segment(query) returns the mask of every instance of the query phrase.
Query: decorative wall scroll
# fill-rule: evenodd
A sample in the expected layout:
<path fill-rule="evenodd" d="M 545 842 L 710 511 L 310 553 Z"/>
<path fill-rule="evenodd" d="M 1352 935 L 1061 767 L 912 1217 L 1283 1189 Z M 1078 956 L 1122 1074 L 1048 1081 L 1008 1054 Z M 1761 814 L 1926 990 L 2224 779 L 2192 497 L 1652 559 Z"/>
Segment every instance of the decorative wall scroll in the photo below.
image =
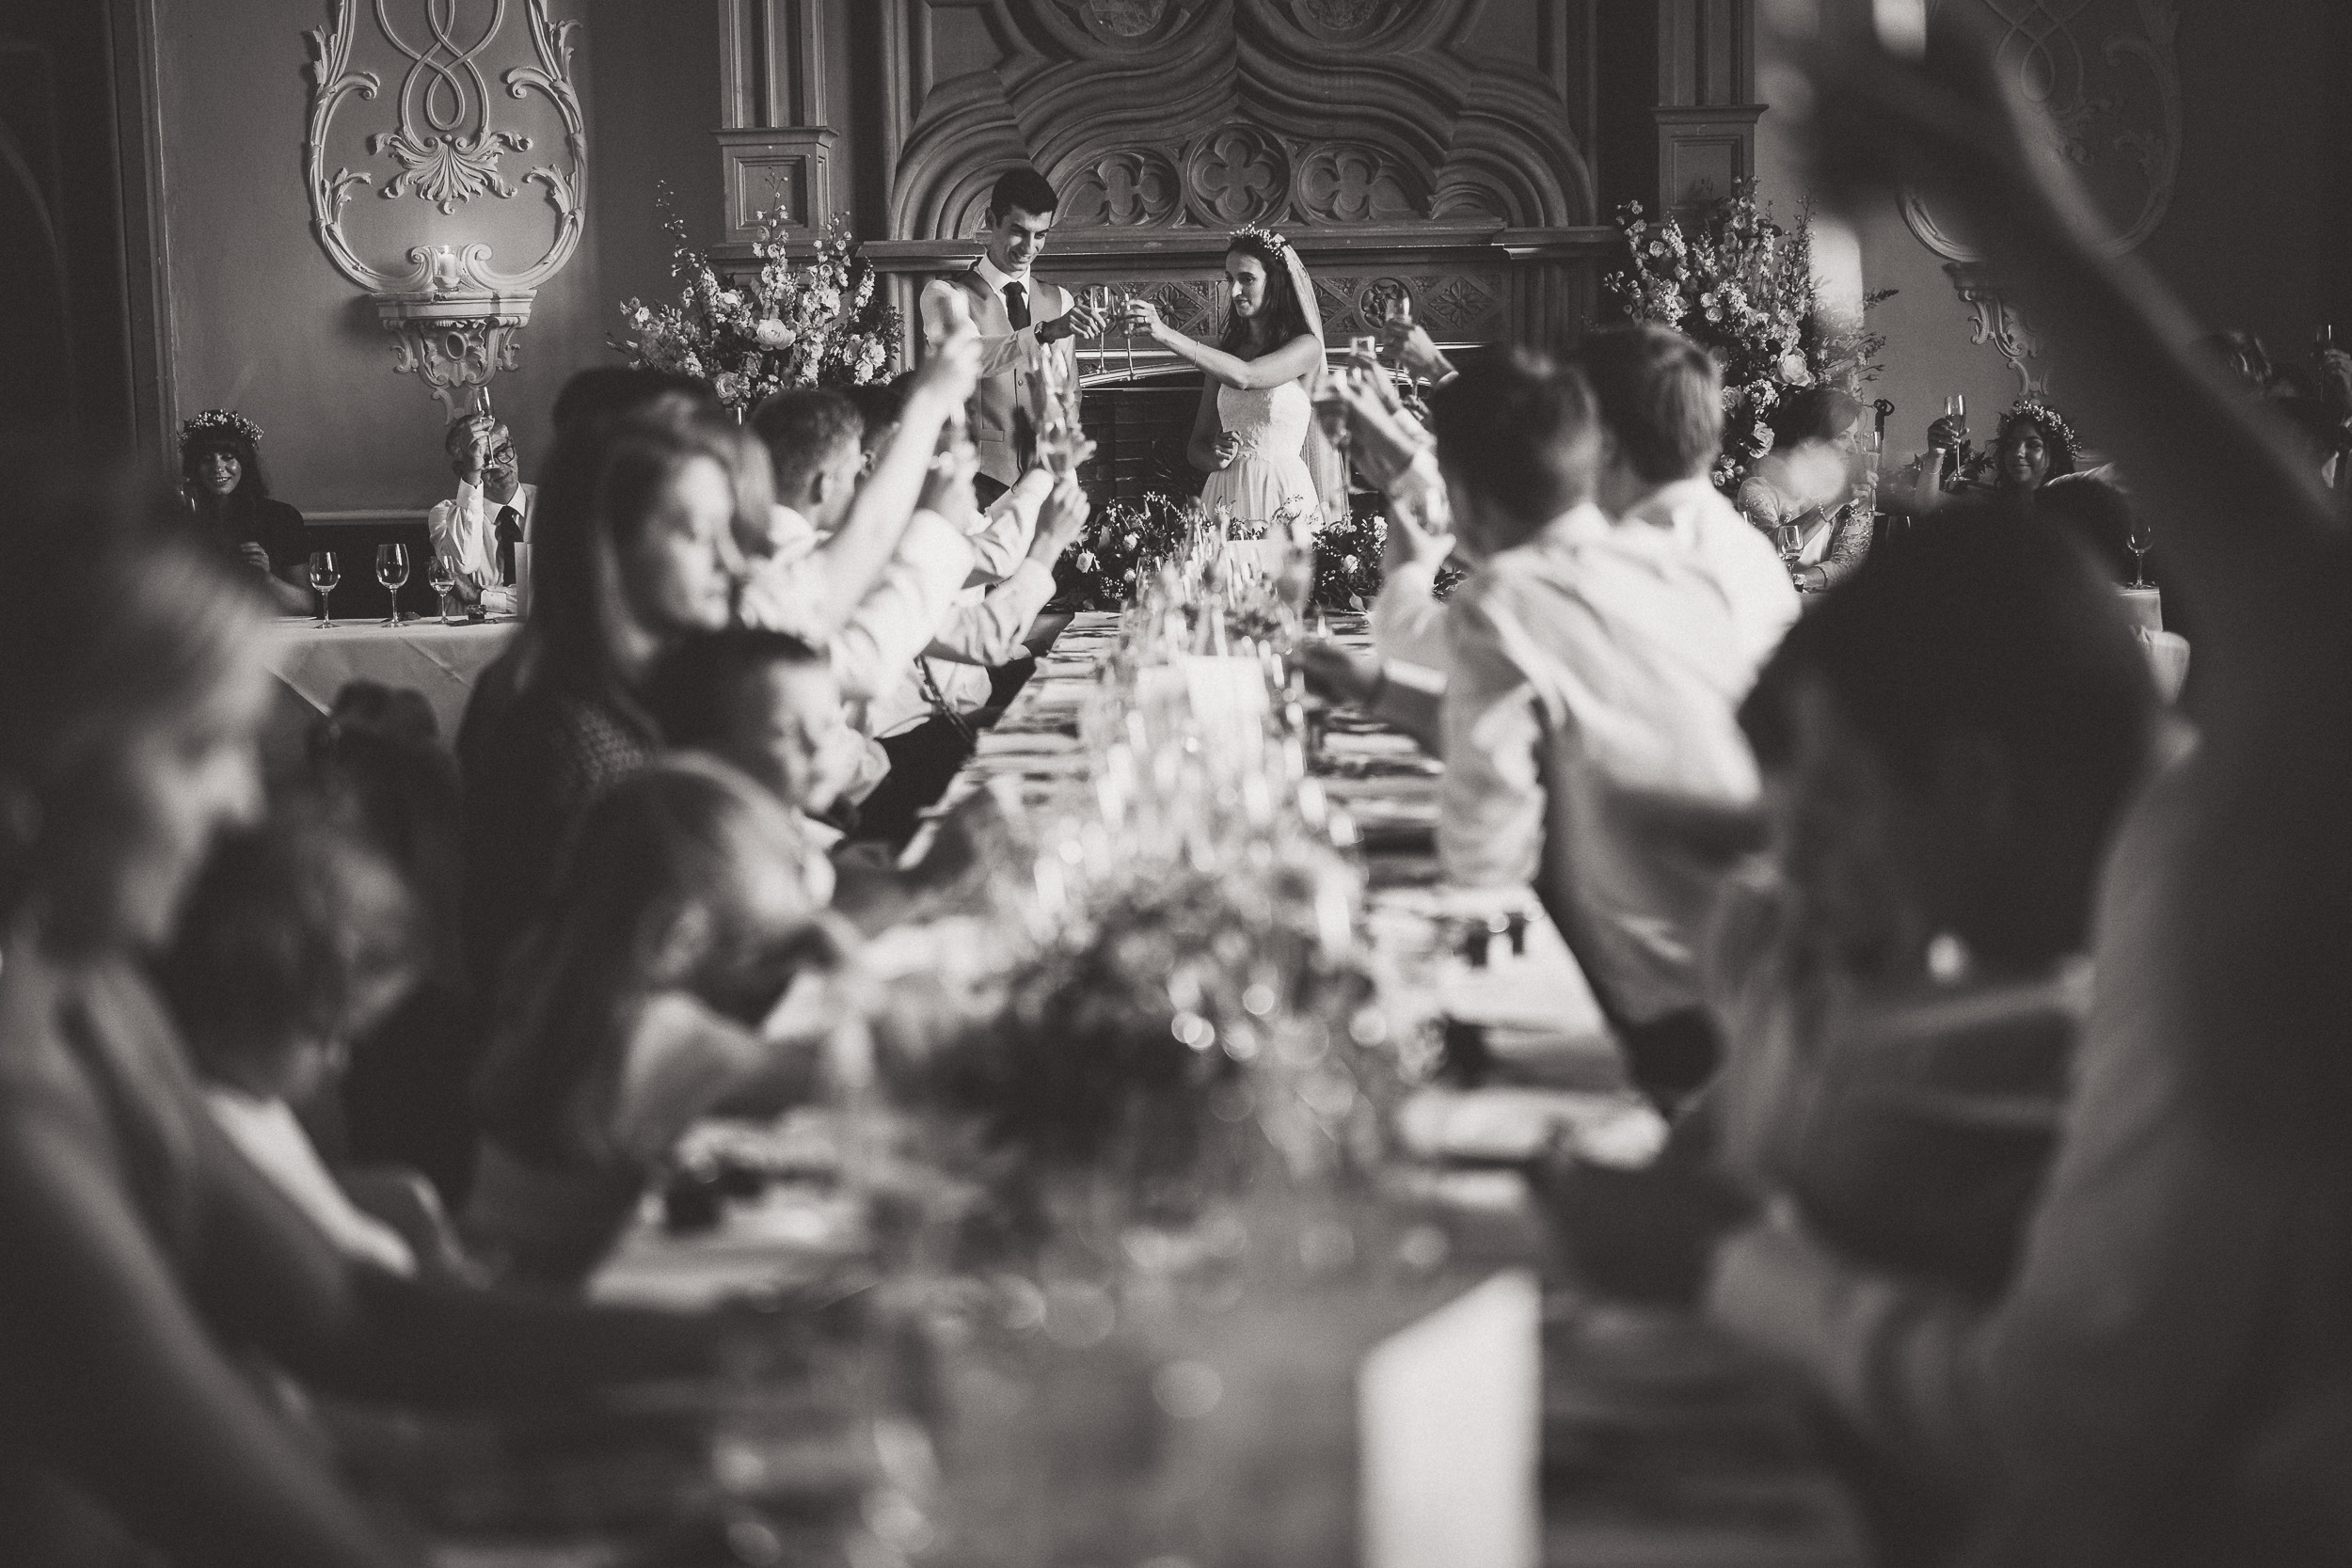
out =
<path fill-rule="evenodd" d="M 413 196 L 449 219 L 478 198 L 511 199 L 529 184 L 542 187 L 555 222 L 540 258 L 515 273 L 494 268 L 492 245 L 437 227 L 413 226 L 431 239 L 405 246 L 406 268 L 365 260 L 346 228 L 351 197 L 376 175 L 341 166 L 326 173 L 338 114 L 350 99 L 376 100 L 384 76 L 352 63 L 359 38 L 352 0 L 330 0 L 328 25 L 304 33 L 310 51 L 310 116 L 304 160 L 313 234 L 341 275 L 374 298 L 400 372 L 417 373 L 450 412 L 501 369 L 513 370 L 534 293 L 569 261 L 582 236 L 585 164 L 584 120 L 571 74 L 572 35 L 579 23 L 550 19 L 548 0 L 524 0 L 524 41 L 501 40 L 510 0 L 373 0 L 375 31 L 391 58 L 405 60 L 393 99 L 394 124 L 366 137 L 366 151 L 397 166 L 375 192 L 388 204 Z M 496 123 L 497 100 L 485 71 L 499 57 L 514 60 L 497 78 L 512 102 L 542 97 L 561 124 L 562 154 L 510 179 L 503 165 L 510 155 L 536 151 L 534 136 Z"/>
<path fill-rule="evenodd" d="M 908 117 L 898 134 L 890 202 L 892 240 L 953 240 L 977 230 L 994 174 L 1014 162 L 1030 161 L 1065 193 L 1064 228 L 1221 229 L 1252 222 L 1327 227 L 1392 225 L 1424 219 L 1519 229 L 1590 225 L 1596 205 L 1584 148 L 1559 90 L 1532 65 L 1466 52 L 1479 0 L 989 0 L 979 8 L 1007 53 L 987 68 L 934 76 L 933 12 L 967 8 L 961 0 L 884 0 L 885 70 L 910 73 L 894 89 Z"/>
<path fill-rule="evenodd" d="M 2182 148 L 2184 115 L 2177 52 L 2178 0 L 1930 0 L 1931 10 L 1945 4 L 1980 7 L 1990 15 L 1997 67 L 2045 119 L 2050 150 L 2069 166 L 2113 230 L 2112 255 L 2136 250 L 2163 221 L 2173 197 Z M 1974 311 L 1972 341 L 1993 345 L 2018 375 L 2025 393 L 2045 393 L 2047 378 L 2025 362 L 2041 352 L 2034 332 L 2000 296 L 1972 246 L 1944 225 L 1916 193 L 1904 192 L 1899 202 L 1905 222 L 1921 243 L 1946 261 L 1961 301 Z"/>

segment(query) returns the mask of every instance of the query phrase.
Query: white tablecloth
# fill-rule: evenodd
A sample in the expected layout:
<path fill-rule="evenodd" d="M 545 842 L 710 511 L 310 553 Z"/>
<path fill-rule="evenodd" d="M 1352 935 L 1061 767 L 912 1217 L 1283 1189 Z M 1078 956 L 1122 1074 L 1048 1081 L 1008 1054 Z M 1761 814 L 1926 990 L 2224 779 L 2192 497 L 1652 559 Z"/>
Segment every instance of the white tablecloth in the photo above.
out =
<path fill-rule="evenodd" d="M 472 688 L 515 635 L 520 623 L 512 619 L 446 626 L 436 618 L 408 622 L 394 629 L 373 620 L 340 621 L 326 628 L 313 620 L 284 618 L 271 626 L 267 660 L 276 676 L 322 712 L 329 709 L 338 692 L 350 681 L 363 679 L 421 691 L 434 709 L 444 741 L 453 744 Z"/>

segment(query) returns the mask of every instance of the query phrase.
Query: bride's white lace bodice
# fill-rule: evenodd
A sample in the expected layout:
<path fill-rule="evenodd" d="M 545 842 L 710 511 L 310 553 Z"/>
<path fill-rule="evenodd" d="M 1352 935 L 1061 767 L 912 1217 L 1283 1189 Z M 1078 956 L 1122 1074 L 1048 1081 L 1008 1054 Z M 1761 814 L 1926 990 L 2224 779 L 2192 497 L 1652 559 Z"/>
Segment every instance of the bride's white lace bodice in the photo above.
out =
<path fill-rule="evenodd" d="M 1264 390 L 1243 390 L 1229 387 L 1218 388 L 1216 406 L 1221 430 L 1243 440 L 1243 454 L 1273 459 L 1301 456 L 1312 410 L 1308 395 L 1296 381 L 1286 381 Z"/>

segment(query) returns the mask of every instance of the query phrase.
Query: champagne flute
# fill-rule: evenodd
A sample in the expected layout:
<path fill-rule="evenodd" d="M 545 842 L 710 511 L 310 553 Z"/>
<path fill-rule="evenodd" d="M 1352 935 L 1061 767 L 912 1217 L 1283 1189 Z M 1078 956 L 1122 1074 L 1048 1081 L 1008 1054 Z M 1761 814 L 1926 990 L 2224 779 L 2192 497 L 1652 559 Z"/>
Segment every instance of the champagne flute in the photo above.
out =
<path fill-rule="evenodd" d="M 309 560 L 309 581 L 321 599 L 321 618 L 318 625 L 323 627 L 332 627 L 330 594 L 342 580 L 337 554 L 330 550 L 313 551 Z"/>
<path fill-rule="evenodd" d="M 1122 287 L 1117 293 L 1117 305 L 1121 316 L 1121 333 L 1125 362 L 1124 381 L 1131 382 L 1135 379 L 1136 371 L 1132 326 L 1126 319 L 1126 313 L 1137 300 L 1138 294 L 1131 288 Z"/>
<path fill-rule="evenodd" d="M 457 579 L 454 565 L 447 555 L 436 550 L 428 565 L 427 574 L 428 586 L 434 590 L 439 602 L 441 623 L 446 626 L 452 624 L 450 610 L 450 599 L 454 591 Z"/>
<path fill-rule="evenodd" d="M 380 584 L 387 588 L 391 597 L 391 612 L 384 624 L 389 626 L 397 626 L 400 623 L 397 594 L 408 579 L 410 572 L 409 556 L 404 544 L 385 543 L 378 546 L 375 558 L 375 576 Z"/>

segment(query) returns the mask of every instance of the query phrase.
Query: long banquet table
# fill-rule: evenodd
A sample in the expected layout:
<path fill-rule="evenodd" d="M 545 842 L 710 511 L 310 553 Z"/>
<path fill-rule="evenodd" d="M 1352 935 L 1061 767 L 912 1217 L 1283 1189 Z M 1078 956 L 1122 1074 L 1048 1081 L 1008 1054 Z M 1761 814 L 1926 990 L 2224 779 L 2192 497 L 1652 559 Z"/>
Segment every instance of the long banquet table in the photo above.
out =
<path fill-rule="evenodd" d="M 362 679 L 419 691 L 432 707 L 444 741 L 453 741 L 469 695 L 485 671 L 501 655 L 520 626 L 512 616 L 460 625 L 443 625 L 437 617 L 413 617 L 393 627 L 368 618 L 342 620 L 322 627 L 314 619 L 286 617 L 270 625 L 265 657 L 273 673 L 313 709 L 327 712 L 344 685 Z"/>
<path fill-rule="evenodd" d="M 1533 1238 L 1511 1261 L 1542 1280 L 1541 1560 L 1559 1568 L 1859 1567 L 1870 1559 L 1851 1494 L 1820 1456 L 1810 1419 L 1796 1390 L 1685 1310 L 1602 1301 L 1583 1291 L 1549 1243 L 1538 1199 L 1521 1173 L 1477 1148 L 1482 1109 L 1511 1127 L 1545 1097 L 1601 1099 L 1624 1093 L 1613 1047 L 1575 962 L 1531 899 L 1463 899 L 1435 885 L 1436 768 L 1399 735 L 1340 716 L 1329 726 L 1313 768 L 1329 796 L 1358 821 L 1369 875 L 1372 927 L 1506 910 L 1526 919 L 1524 954 L 1490 942 L 1482 964 L 1458 963 L 1438 980 L 1437 1005 L 1450 1019 L 1485 1025 L 1501 1075 L 1519 1082 L 1445 1092 L 1470 1145 L 1451 1169 L 1481 1208 L 1509 1212 L 1490 1234 Z M 1089 612 L 1071 621 L 952 786 L 943 811 L 986 789 L 1041 806 L 1087 769 L 1077 728 L 1103 655 L 1116 641 L 1117 617 Z M 591 1288 L 604 1299 L 680 1302 L 721 1296 L 768 1270 L 776 1279 L 807 1278 L 817 1221 L 802 1236 L 792 1216 L 770 1207 L 757 1229 L 674 1235 L 650 1219 L 637 1227 Z M 605 1568 L 639 1560 L 613 1540 L 446 1539 L 440 1544 L 440 1568 Z M 1055 1460 L 1003 1473 L 1052 1485 L 1062 1478 Z M 1334 636 L 1365 641 L 1361 617 L 1335 618 Z M 914 1557 L 913 1561 L 1031 1560 L 1026 1557 Z M 1433 1180 L 1450 1175 L 1443 1150 L 1428 1158 Z M 1064 1507 L 1062 1498 L 1027 1497 L 1020 1507 Z"/>

